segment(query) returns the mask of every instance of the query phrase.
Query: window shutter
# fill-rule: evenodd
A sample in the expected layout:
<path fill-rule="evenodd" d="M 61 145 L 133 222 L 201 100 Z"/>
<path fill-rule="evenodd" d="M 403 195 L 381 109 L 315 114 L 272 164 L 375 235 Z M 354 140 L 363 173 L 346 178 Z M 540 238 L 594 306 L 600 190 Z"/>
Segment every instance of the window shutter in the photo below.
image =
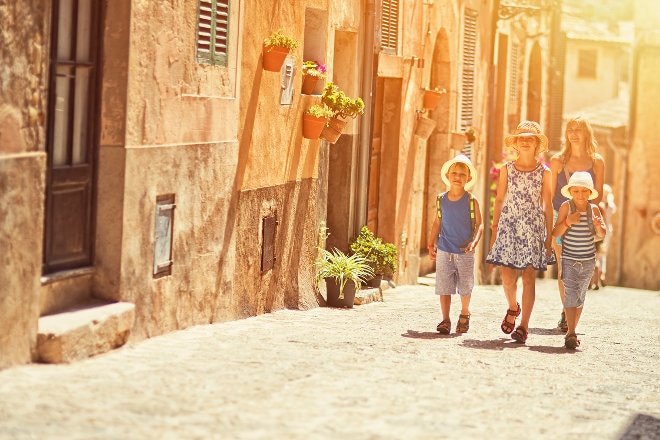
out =
<path fill-rule="evenodd" d="M 399 0 L 383 0 L 382 4 L 381 25 L 381 50 L 386 50 L 396 52 L 398 47 L 399 4 Z"/>
<path fill-rule="evenodd" d="M 473 115 L 473 101 L 474 97 L 476 48 L 477 34 L 477 11 L 466 7 L 464 20 L 463 39 L 463 66 L 461 96 L 461 128 L 464 129 L 472 125 Z"/>
<path fill-rule="evenodd" d="M 226 66 L 227 62 L 229 33 L 229 16 L 230 0 L 199 0 L 199 5 L 197 35 L 197 58 L 198 62 Z"/>

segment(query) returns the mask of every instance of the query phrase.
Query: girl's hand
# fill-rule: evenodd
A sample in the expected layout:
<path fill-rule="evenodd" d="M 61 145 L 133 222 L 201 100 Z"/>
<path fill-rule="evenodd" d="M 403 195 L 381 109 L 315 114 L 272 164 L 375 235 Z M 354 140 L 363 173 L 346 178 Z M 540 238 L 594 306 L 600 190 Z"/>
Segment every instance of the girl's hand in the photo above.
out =
<path fill-rule="evenodd" d="M 552 246 L 553 238 L 551 234 L 550 234 L 546 237 L 544 245 L 546 253 L 546 258 L 548 258 L 551 256 L 552 252 Z"/>
<path fill-rule="evenodd" d="M 579 222 L 580 220 L 580 212 L 578 211 L 574 211 L 576 212 L 570 213 L 568 214 L 565 221 L 569 226 Z"/>
<path fill-rule="evenodd" d="M 427 247 L 429 251 L 429 256 L 431 261 L 435 261 L 436 260 L 437 252 L 437 248 L 433 245 L 432 245 L 427 246 Z"/>

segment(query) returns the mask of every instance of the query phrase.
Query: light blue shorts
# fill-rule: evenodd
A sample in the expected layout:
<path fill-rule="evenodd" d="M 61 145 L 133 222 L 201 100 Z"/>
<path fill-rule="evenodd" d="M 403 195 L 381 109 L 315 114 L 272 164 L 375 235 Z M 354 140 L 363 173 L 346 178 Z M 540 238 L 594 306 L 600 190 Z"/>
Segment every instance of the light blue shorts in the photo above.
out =
<path fill-rule="evenodd" d="M 561 277 L 565 291 L 564 308 L 579 308 L 583 307 L 588 287 L 594 272 L 596 262 L 594 258 L 589 260 L 579 261 L 563 257 L 561 260 L 562 271 L 561 269 Z"/>
<path fill-rule="evenodd" d="M 436 278 L 435 295 L 449 295 L 458 293 L 461 296 L 469 296 L 472 292 L 474 285 L 474 253 L 468 254 L 461 254 L 449 253 L 438 249 L 436 257 Z"/>

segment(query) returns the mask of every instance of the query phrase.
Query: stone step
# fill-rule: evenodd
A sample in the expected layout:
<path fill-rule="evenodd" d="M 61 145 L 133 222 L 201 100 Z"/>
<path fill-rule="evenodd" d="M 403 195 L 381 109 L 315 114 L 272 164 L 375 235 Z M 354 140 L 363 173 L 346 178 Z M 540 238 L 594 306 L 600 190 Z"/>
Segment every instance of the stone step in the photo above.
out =
<path fill-rule="evenodd" d="M 62 312 L 41 317 L 38 322 L 37 350 L 39 361 L 49 363 L 68 363 L 106 352 L 123 345 L 128 339 L 135 320 L 135 304 L 124 302 L 109 303 L 104 301 L 93 299 L 87 303 Z"/>

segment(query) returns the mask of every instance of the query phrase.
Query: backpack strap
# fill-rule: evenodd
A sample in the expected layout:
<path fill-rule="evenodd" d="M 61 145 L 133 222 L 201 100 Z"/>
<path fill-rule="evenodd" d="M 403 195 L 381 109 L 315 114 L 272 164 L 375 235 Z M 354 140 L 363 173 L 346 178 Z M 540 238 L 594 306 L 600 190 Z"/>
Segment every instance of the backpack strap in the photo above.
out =
<path fill-rule="evenodd" d="M 587 220 L 590 232 L 594 235 L 596 234 L 595 227 L 593 221 L 592 204 L 588 202 L 587 213 Z M 576 211 L 576 207 L 573 199 L 569 199 L 569 213 L 572 213 Z M 562 235 L 562 239 L 571 227 L 570 225 L 566 230 L 566 232 Z"/>
<path fill-rule="evenodd" d="M 440 194 L 438 194 L 436 199 L 437 215 L 438 219 L 442 220 L 441 200 L 442 198 L 446 196 L 447 192 Z"/>

